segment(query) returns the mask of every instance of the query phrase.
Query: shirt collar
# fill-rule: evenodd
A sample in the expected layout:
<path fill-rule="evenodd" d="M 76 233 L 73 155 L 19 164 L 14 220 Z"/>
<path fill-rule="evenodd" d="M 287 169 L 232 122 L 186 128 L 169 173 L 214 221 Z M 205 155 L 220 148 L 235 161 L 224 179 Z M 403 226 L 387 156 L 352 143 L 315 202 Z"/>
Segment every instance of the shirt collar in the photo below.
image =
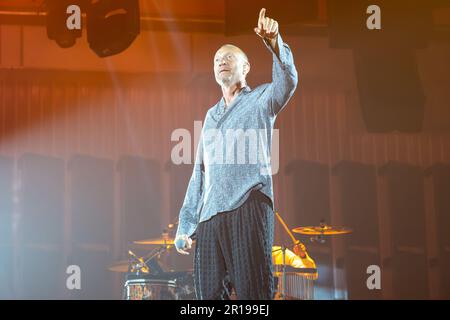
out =
<path fill-rule="evenodd" d="M 220 113 L 224 113 L 225 111 L 225 101 L 223 95 L 218 104 L 218 108 L 217 112 Z M 251 88 L 247 85 L 239 92 L 238 96 L 235 99 L 235 101 L 233 101 L 232 106 L 237 102 L 238 97 L 242 94 L 246 94 L 250 92 L 251 90 Z"/>

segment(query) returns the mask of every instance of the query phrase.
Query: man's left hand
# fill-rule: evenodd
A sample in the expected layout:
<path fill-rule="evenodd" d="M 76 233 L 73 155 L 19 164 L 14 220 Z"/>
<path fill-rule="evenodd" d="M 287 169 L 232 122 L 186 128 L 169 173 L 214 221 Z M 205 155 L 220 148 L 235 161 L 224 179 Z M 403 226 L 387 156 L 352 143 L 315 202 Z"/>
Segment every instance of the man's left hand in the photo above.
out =
<path fill-rule="evenodd" d="M 259 15 L 258 23 L 258 27 L 254 28 L 255 33 L 262 38 L 268 40 L 273 49 L 277 51 L 277 40 L 279 29 L 278 22 L 275 20 L 265 16 L 266 10 L 265 8 L 262 8 Z"/>
<path fill-rule="evenodd" d="M 271 40 L 276 38 L 278 35 L 278 22 L 275 20 L 265 16 L 266 10 L 265 8 L 262 8 L 259 15 L 258 23 L 258 27 L 254 28 L 254 30 L 259 37 Z"/>

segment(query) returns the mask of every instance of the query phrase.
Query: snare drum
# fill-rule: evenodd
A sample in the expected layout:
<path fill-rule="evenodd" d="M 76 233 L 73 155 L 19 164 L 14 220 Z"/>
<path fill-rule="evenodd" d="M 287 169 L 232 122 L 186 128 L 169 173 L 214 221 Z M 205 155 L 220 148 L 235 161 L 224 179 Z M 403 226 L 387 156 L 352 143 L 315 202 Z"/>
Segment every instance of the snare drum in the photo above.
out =
<path fill-rule="evenodd" d="M 193 280 L 192 273 L 188 272 L 166 272 L 160 275 L 142 275 L 128 274 L 124 287 L 124 298 L 127 300 L 195 300 L 195 295 L 193 285 Z"/>
<path fill-rule="evenodd" d="M 177 286 L 175 280 L 147 279 L 133 279 L 125 281 L 125 286 L 126 300 L 177 300 Z"/>

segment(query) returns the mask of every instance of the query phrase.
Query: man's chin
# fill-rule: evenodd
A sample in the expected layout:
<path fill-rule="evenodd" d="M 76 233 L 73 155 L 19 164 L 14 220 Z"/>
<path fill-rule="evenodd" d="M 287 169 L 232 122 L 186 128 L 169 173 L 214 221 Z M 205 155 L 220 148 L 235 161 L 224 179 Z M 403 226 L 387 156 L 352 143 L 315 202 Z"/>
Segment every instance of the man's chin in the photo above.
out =
<path fill-rule="evenodd" d="M 231 82 L 231 80 L 229 79 L 218 79 L 216 80 L 217 82 L 220 86 L 224 86 L 226 87 L 230 86 Z"/>

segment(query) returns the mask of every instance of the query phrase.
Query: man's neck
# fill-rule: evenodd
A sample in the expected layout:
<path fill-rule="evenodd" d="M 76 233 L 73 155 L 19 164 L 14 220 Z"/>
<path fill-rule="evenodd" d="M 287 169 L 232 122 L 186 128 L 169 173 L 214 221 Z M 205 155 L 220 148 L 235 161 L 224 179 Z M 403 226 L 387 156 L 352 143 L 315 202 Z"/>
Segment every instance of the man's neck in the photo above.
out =
<path fill-rule="evenodd" d="M 246 83 L 244 80 L 243 82 L 239 82 L 233 85 L 228 87 L 226 86 L 222 86 L 222 91 L 226 107 L 228 107 L 238 95 L 242 90 L 242 89 L 246 87 Z"/>

